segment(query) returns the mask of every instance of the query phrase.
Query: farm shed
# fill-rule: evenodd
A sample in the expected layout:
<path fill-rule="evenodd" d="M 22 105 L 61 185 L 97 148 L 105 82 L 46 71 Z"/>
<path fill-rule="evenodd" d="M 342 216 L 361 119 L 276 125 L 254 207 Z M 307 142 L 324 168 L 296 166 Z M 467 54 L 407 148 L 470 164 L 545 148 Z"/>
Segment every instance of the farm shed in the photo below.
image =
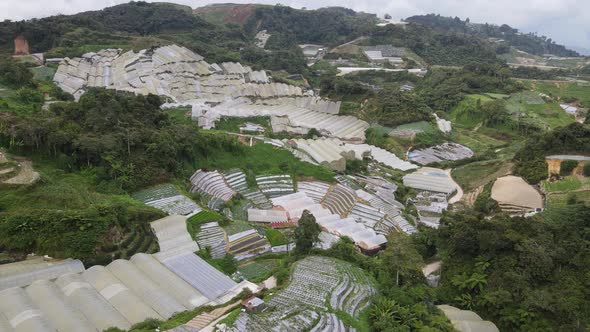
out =
<path fill-rule="evenodd" d="M 402 58 L 405 54 L 405 50 L 402 48 L 397 48 L 390 45 L 377 45 L 375 46 L 367 46 L 362 48 L 363 53 L 367 58 L 370 62 L 377 63 L 383 63 L 400 64 L 404 62 Z"/>

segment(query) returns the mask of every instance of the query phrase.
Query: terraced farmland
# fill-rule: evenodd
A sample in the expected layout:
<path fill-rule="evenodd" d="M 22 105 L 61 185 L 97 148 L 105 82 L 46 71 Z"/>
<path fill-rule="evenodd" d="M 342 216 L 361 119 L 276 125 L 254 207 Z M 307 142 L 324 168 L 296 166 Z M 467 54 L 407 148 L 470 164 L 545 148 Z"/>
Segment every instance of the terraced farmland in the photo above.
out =
<path fill-rule="evenodd" d="M 321 257 L 308 257 L 296 263 L 289 285 L 284 289 L 273 296 L 267 303 L 267 309 L 260 313 L 241 313 L 233 326 L 239 331 L 354 331 L 355 329 L 345 325 L 338 315 L 345 313 L 354 319 L 358 318 L 360 314 L 370 303 L 372 296 L 376 294 L 376 290 L 372 281 L 362 270 L 348 263 L 331 258 Z"/>

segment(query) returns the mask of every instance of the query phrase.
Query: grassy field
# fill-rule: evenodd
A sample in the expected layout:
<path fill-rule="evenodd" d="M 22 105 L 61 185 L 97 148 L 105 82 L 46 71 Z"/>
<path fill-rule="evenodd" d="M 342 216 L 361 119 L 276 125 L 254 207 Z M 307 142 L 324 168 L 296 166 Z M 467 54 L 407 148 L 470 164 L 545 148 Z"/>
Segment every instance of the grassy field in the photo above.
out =
<path fill-rule="evenodd" d="M 187 221 L 187 229 L 193 239 L 200 229 L 200 225 L 209 222 L 225 220 L 224 216 L 216 212 L 212 211 L 205 210 L 191 217 Z"/>
<path fill-rule="evenodd" d="M 452 175 L 456 182 L 461 186 L 464 191 L 469 191 L 475 189 L 492 181 L 499 177 L 510 173 L 512 166 L 511 162 L 500 160 L 487 160 L 489 161 L 474 162 L 457 168 L 453 170 Z"/>
<path fill-rule="evenodd" d="M 97 190 L 96 174 L 94 169 L 87 169 L 74 173 L 68 173 L 56 168 L 51 164 L 38 160 L 34 160 L 33 165 L 34 169 L 41 174 L 41 181 L 34 186 L 10 187 L 0 187 L 0 211 L 23 208 L 32 209 L 85 209 L 91 206 L 119 204 L 141 207 L 145 206 L 120 190 L 113 188 L 102 188 Z"/>
<path fill-rule="evenodd" d="M 332 182 L 334 178 L 334 173 L 326 167 L 318 166 L 303 162 L 295 158 L 289 151 L 281 149 L 275 148 L 269 144 L 258 144 L 251 147 L 246 147 L 245 153 L 237 155 L 236 153 L 219 151 L 215 154 L 214 158 L 202 159 L 197 162 L 197 168 L 203 168 L 225 170 L 240 168 L 248 174 L 289 174 L 296 177 L 312 177 L 324 181 Z"/>
<path fill-rule="evenodd" d="M 254 123 L 260 125 L 264 127 L 266 133 L 272 132 L 270 124 L 270 117 L 259 116 L 261 117 L 248 117 L 244 118 L 234 117 L 224 117 L 219 120 L 216 124 L 216 129 L 223 131 L 239 133 L 242 125 L 247 122 Z"/>
<path fill-rule="evenodd" d="M 32 186 L 0 186 L 0 218 L 15 216 L 35 216 L 39 214 L 61 218 L 42 224 L 32 219 L 26 233 L 30 238 L 17 235 L 29 244 L 19 244 L 19 248 L 32 247 L 40 254 L 48 254 L 55 257 L 70 257 L 83 259 L 86 264 L 107 264 L 114 258 L 127 258 L 137 252 L 152 252 L 158 249 L 153 235 L 149 230 L 149 222 L 164 217 L 164 213 L 154 208 L 146 206 L 112 184 L 98 181 L 97 170 L 91 168 L 76 172 L 69 173 L 57 168 L 55 164 L 39 158 L 33 158 L 33 167 L 41 176 L 41 180 Z M 111 208 L 121 212 L 121 218 L 104 219 L 102 225 L 91 211 L 109 211 Z M 62 229 L 66 223 L 74 223 L 77 218 L 90 218 L 86 225 Z M 12 239 L 11 246 L 17 242 L 14 234 L 6 234 L 6 238 Z M 104 232 L 104 226 L 108 227 L 108 232 Z"/>
<path fill-rule="evenodd" d="M 571 176 L 555 182 L 550 182 L 546 181 L 542 182 L 543 189 L 548 192 L 563 191 L 570 191 L 577 190 L 583 187 L 590 189 L 590 179 L 581 179 L 577 177 Z"/>
<path fill-rule="evenodd" d="M 544 93 L 553 97 L 563 99 L 573 98 L 578 100 L 588 107 L 590 107 L 590 85 L 586 85 L 573 82 L 557 82 L 535 81 L 522 81 L 523 85 L 538 92 Z"/>
<path fill-rule="evenodd" d="M 541 184 L 543 190 L 546 194 L 547 201 L 547 205 L 549 208 L 566 206 L 569 201 L 579 201 L 589 203 L 590 201 L 590 178 L 583 178 L 575 176 L 569 176 L 554 182 L 543 181 Z"/>
<path fill-rule="evenodd" d="M 478 114 L 474 111 L 476 107 L 478 100 L 482 103 L 484 103 L 492 100 L 493 99 L 485 95 L 480 95 L 474 94 L 465 96 L 463 100 L 459 104 L 453 108 L 449 114 L 449 118 L 452 122 L 453 126 L 457 126 L 463 128 L 472 129 L 479 125 L 483 120 L 483 116 L 480 114 Z"/>
<path fill-rule="evenodd" d="M 45 66 L 38 66 L 40 67 L 31 68 L 35 80 L 52 80 L 56 70 L 53 68 Z"/>
<path fill-rule="evenodd" d="M 475 131 L 468 130 L 460 128 L 454 128 L 453 140 L 460 144 L 464 145 L 468 147 L 474 151 L 476 155 L 480 154 L 489 150 L 490 149 L 496 149 L 502 146 L 506 145 L 507 142 L 485 135 L 482 133 Z"/>
<path fill-rule="evenodd" d="M 570 115 L 563 111 L 557 102 L 553 102 L 547 103 L 539 96 L 537 92 L 529 91 L 525 91 L 519 93 L 513 94 L 507 101 L 506 107 L 509 113 L 516 117 L 527 117 L 526 121 L 536 125 L 537 127 L 550 129 L 561 126 L 567 125 L 575 121 L 574 116 Z"/>
<path fill-rule="evenodd" d="M 578 202 L 583 202 L 590 203 L 590 190 L 582 190 L 584 191 L 579 191 L 567 193 L 552 193 L 547 195 L 547 207 L 550 208 L 562 207 L 567 205 L 569 200 L 574 200 Z"/>
<path fill-rule="evenodd" d="M 228 236 L 252 229 L 253 229 L 252 225 L 246 222 L 240 221 L 236 221 L 232 222 L 228 225 L 223 228 L 226 232 Z"/>
<path fill-rule="evenodd" d="M 289 243 L 288 238 L 280 231 L 275 229 L 269 228 L 265 228 L 264 231 L 267 238 L 272 246 L 276 246 L 283 245 Z"/>
<path fill-rule="evenodd" d="M 13 92 L 13 90 L 8 87 L 1 84 L 0 85 L 0 98 L 2 98 L 10 96 Z"/>
<path fill-rule="evenodd" d="M 510 95 L 503 94 L 491 93 L 485 93 L 484 95 L 493 99 L 506 99 L 510 97 Z"/>
<path fill-rule="evenodd" d="M 175 108 L 166 110 L 166 112 L 171 119 L 173 121 L 178 124 L 188 124 L 193 123 L 192 119 L 191 118 L 191 108 L 189 107 L 177 107 L 179 108 Z"/>
<path fill-rule="evenodd" d="M 479 100 L 482 104 L 491 100 L 500 98 L 505 99 L 506 105 L 506 111 L 511 115 L 513 119 L 529 123 L 539 128 L 550 129 L 567 125 L 575 121 L 574 116 L 570 115 L 563 111 L 557 102 L 553 102 L 547 103 L 540 97 L 538 92 L 530 91 L 524 91 L 508 96 L 504 95 L 488 94 L 479 95 L 475 94 L 466 96 L 458 105 L 451 110 L 449 117 L 455 127 L 470 129 L 478 128 L 483 123 L 484 117 L 482 113 L 476 111 L 476 106 Z M 517 128 L 506 127 L 494 128 L 494 130 L 506 133 L 514 133 Z"/>

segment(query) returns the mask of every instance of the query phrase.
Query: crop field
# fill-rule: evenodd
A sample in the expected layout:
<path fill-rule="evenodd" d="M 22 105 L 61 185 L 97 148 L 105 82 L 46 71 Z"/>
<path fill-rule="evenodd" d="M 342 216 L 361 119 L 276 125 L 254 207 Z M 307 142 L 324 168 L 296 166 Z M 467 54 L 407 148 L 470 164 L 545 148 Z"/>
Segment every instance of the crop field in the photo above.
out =
<path fill-rule="evenodd" d="M 249 263 L 239 267 L 238 270 L 246 279 L 250 280 L 259 278 L 262 276 L 268 276 L 277 265 L 277 260 L 273 259 L 267 259 L 265 260 L 260 260 Z"/>
<path fill-rule="evenodd" d="M 175 196 L 180 194 L 176 188 L 171 184 L 164 184 L 152 187 L 140 191 L 133 194 L 133 198 L 137 199 L 137 200 L 145 203 L 151 201 L 167 197 Z"/>
<path fill-rule="evenodd" d="M 537 93 L 532 91 L 525 91 L 521 92 L 515 93 L 510 96 L 509 95 L 508 101 L 512 103 L 525 104 L 545 104 L 545 102 L 543 98 Z"/>
<path fill-rule="evenodd" d="M 243 154 L 236 154 L 235 152 L 223 151 L 216 153 L 215 158 L 197 160 L 198 168 L 203 168 L 223 170 L 230 170 L 238 168 L 244 170 L 247 174 L 289 174 L 293 176 L 313 177 L 319 180 L 332 182 L 334 177 L 334 173 L 325 167 L 313 165 L 296 159 L 291 152 L 283 149 L 277 149 L 268 144 L 257 144 L 252 147 L 248 147 Z"/>
<path fill-rule="evenodd" d="M 228 236 L 252 229 L 254 228 L 249 224 L 250 223 L 239 221 L 235 221 L 224 227 L 224 229 Z"/>
<path fill-rule="evenodd" d="M 205 210 L 189 218 L 189 222 L 198 223 L 200 223 L 223 220 L 221 219 L 225 218 L 220 214 L 216 212 Z"/>
<path fill-rule="evenodd" d="M 329 258 L 311 256 L 297 262 L 294 268 L 289 285 L 285 288 L 275 293 L 267 304 L 268 310 L 253 314 L 241 313 L 236 321 L 234 328 L 238 331 L 265 331 L 276 330 L 299 331 L 308 331 L 314 328 L 319 331 L 344 331 L 344 325 L 364 330 L 361 313 L 370 305 L 373 298 L 377 293 L 372 280 L 363 270 L 349 263 Z M 345 324 L 340 320 L 346 319 Z"/>
<path fill-rule="evenodd" d="M 510 97 L 510 95 L 503 94 L 491 93 L 485 93 L 484 95 L 493 99 L 506 99 Z"/>
<path fill-rule="evenodd" d="M 433 124 L 425 121 L 420 121 L 418 122 L 409 123 L 401 125 L 400 125 L 395 129 L 402 130 L 420 130 L 424 132 L 431 132 L 435 130 L 435 128 Z"/>
<path fill-rule="evenodd" d="M 468 147 L 474 151 L 476 155 L 483 153 L 490 149 L 495 149 L 500 147 L 506 144 L 506 142 L 483 134 L 478 132 L 459 128 L 454 128 L 454 141 L 460 144 L 464 145 Z"/>

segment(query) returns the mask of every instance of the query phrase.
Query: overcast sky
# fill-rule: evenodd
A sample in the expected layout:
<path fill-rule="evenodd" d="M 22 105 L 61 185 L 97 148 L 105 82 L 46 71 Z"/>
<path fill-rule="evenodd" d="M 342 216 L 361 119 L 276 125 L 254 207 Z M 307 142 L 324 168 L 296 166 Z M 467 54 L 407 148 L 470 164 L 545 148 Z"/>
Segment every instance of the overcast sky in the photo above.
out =
<path fill-rule="evenodd" d="M 388 13 L 397 19 L 419 14 L 435 13 L 447 16 L 469 17 L 472 22 L 501 24 L 506 23 L 525 32 L 537 32 L 552 38 L 562 44 L 590 49 L 590 0 L 363 0 L 348 1 L 336 0 L 236 0 L 217 1 L 197 0 L 173 0 L 169 2 L 186 4 L 194 8 L 217 2 L 283 4 L 298 8 L 305 7 L 309 9 L 328 6 L 345 6 L 353 9 L 382 15 Z M 71 14 L 88 10 L 94 10 L 126 2 L 130 0 L 0 0 L 0 19 L 19 20 L 61 14 Z"/>

